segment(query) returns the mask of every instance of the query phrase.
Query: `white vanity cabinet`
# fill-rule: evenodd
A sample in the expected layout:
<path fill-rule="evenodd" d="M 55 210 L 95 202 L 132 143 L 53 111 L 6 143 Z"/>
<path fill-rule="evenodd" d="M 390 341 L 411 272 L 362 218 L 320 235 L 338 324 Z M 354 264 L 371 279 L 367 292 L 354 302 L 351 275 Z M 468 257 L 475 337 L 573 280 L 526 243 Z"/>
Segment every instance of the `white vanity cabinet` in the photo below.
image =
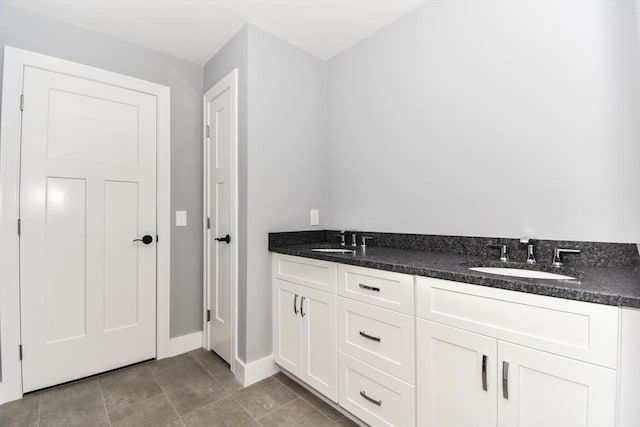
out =
<path fill-rule="evenodd" d="M 615 426 L 617 372 L 618 330 L 619 309 L 614 307 L 513 292 L 427 278 L 417 278 L 417 379 L 418 425 L 432 427 L 448 426 L 463 427 L 499 426 L 600 427 Z"/>
<path fill-rule="evenodd" d="M 273 254 L 273 348 L 276 363 L 371 426 L 469 427 L 640 427 L 640 310 L 558 298 L 296 257 Z"/>
<path fill-rule="evenodd" d="M 276 363 L 308 384 L 331 400 L 337 403 L 337 343 L 336 339 L 337 307 L 337 297 L 335 293 L 335 274 L 332 280 L 329 276 L 327 281 L 312 281 L 300 280 L 301 283 L 322 283 L 318 286 L 329 285 L 329 289 L 333 288 L 333 292 L 320 291 L 316 288 L 289 281 L 274 278 L 272 288 L 273 316 L 273 337 L 274 359 Z M 306 277 L 311 277 L 326 266 L 320 261 L 301 259 L 296 274 L 305 277 L 305 264 L 312 273 Z M 288 263 L 296 262 L 297 258 L 289 257 Z M 283 260 L 274 258 L 274 264 Z"/>

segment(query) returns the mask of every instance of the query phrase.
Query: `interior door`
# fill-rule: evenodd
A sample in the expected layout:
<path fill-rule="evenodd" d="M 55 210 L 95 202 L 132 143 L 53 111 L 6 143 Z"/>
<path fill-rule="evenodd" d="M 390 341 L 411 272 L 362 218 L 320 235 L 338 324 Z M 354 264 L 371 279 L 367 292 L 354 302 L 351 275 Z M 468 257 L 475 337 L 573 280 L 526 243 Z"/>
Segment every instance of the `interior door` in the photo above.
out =
<path fill-rule="evenodd" d="M 207 116 L 208 136 L 207 140 L 208 166 L 208 179 L 207 212 L 210 227 L 207 238 L 209 297 L 210 314 L 209 337 L 210 348 L 231 365 L 232 355 L 232 249 L 237 236 L 231 236 L 231 213 L 232 195 L 231 186 L 233 157 L 232 152 L 233 119 L 231 86 L 226 86 L 207 103 Z"/>
<path fill-rule="evenodd" d="M 615 423 L 616 401 L 616 371 L 598 366 L 499 341 L 498 346 L 500 390 L 498 400 L 498 425 L 502 427 L 537 427 L 541 426 L 556 427 L 613 427 Z"/>
<path fill-rule="evenodd" d="M 497 386 L 496 377 L 497 351 L 497 341 L 491 338 L 425 320 L 417 319 L 417 403 L 418 425 L 426 427 L 495 427 L 497 422 L 496 409 Z"/>
<path fill-rule="evenodd" d="M 24 105 L 22 135 L 20 210 L 21 220 L 20 258 L 21 290 L 21 327 L 23 350 L 23 391 L 27 392 L 155 357 L 156 191 L 156 100 L 154 96 L 77 77 L 26 67 L 24 75 Z M 144 241 L 133 241 L 148 234 Z"/>

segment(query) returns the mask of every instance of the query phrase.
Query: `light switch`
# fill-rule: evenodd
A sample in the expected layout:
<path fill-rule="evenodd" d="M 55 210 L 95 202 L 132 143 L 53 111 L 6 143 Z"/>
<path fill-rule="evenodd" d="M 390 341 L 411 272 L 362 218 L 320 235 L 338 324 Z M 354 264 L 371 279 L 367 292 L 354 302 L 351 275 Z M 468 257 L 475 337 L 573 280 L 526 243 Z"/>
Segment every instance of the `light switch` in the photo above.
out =
<path fill-rule="evenodd" d="M 310 212 L 310 225 L 313 226 L 318 226 L 319 224 L 319 210 L 315 209 L 312 209 Z"/>
<path fill-rule="evenodd" d="M 187 211 L 176 211 L 176 226 L 179 227 L 186 227 L 187 225 Z"/>

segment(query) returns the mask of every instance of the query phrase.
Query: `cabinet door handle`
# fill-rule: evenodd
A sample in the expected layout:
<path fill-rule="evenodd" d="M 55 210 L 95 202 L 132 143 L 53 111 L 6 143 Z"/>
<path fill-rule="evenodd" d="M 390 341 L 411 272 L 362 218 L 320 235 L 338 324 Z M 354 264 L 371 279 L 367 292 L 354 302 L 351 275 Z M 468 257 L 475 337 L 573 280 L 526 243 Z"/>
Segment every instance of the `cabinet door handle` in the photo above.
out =
<path fill-rule="evenodd" d="M 293 307 L 295 316 L 296 315 L 298 315 L 297 303 L 298 295 L 299 294 L 295 294 L 294 298 Z"/>
<path fill-rule="evenodd" d="M 503 398 L 508 400 L 509 396 L 508 385 L 508 380 L 509 362 L 503 360 L 502 378 Z"/>
<path fill-rule="evenodd" d="M 380 292 L 380 288 L 379 287 L 375 287 L 371 286 L 361 283 L 359 283 L 359 287 L 363 289 L 369 290 L 371 291 Z"/>
<path fill-rule="evenodd" d="M 370 335 L 363 331 L 359 331 L 360 336 L 361 336 L 370 340 L 378 342 L 381 342 L 381 337 L 378 337 Z"/>
<path fill-rule="evenodd" d="M 300 313 L 302 317 L 305 317 L 304 309 L 304 305 L 305 297 L 303 296 L 301 297 L 300 308 Z"/>
<path fill-rule="evenodd" d="M 482 387 L 484 391 L 488 391 L 487 378 L 487 366 L 488 356 L 483 354 L 482 359 Z"/>
<path fill-rule="evenodd" d="M 368 396 L 367 397 L 366 391 L 362 390 L 361 392 L 360 390 L 360 395 L 365 399 L 370 402 L 378 406 L 382 406 L 382 402 L 383 401 L 374 399 Z"/>

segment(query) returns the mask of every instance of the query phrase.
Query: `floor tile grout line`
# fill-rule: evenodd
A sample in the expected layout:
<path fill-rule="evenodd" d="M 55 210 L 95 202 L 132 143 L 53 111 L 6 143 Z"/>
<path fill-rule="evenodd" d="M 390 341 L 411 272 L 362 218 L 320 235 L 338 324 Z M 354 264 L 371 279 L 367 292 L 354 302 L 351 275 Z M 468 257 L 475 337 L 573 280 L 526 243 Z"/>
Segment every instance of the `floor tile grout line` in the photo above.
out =
<path fill-rule="evenodd" d="M 235 397 L 235 395 L 232 395 L 235 400 L 243 409 L 251 418 L 259 424 L 261 425 L 261 424 L 258 418 L 257 418 L 244 406 L 240 400 Z"/>
<path fill-rule="evenodd" d="M 220 402 L 225 399 L 234 397 L 233 396 L 229 391 L 229 394 L 209 403 L 204 406 L 193 409 L 179 417 L 182 418 L 192 413 L 206 408 L 212 405 Z"/>
<path fill-rule="evenodd" d="M 41 395 L 42 394 L 38 393 L 38 412 L 37 427 L 40 427 L 41 409 L 41 402 L 42 400 Z"/>
<path fill-rule="evenodd" d="M 221 384 L 221 381 L 211 372 L 205 367 L 203 363 L 202 363 L 191 354 L 193 352 L 188 352 L 187 355 L 189 356 L 201 367 L 217 382 Z"/>
<path fill-rule="evenodd" d="M 296 398 L 288 402 L 273 409 L 267 413 L 256 419 L 261 425 L 262 423 L 260 420 L 272 414 L 278 410 L 282 408 L 290 403 L 294 402 L 299 399 L 300 399 L 300 397 L 296 395 Z"/>
<path fill-rule="evenodd" d="M 185 424 L 181 417 L 177 411 L 171 400 L 168 396 L 166 392 L 163 387 L 157 379 L 153 371 L 149 367 L 149 370 L 153 379 L 160 389 L 162 393 L 167 400 L 169 404 L 173 410 L 179 421 L 182 426 L 185 426 Z"/>
<path fill-rule="evenodd" d="M 309 400 L 304 397 L 298 393 L 286 384 L 285 383 L 280 381 L 276 378 L 273 378 L 288 389 L 304 401 L 320 412 L 325 416 L 331 420 L 331 418 L 330 418 L 326 415 Z M 309 391 L 310 394 L 318 399 L 320 399 L 321 402 L 325 404 L 330 408 L 335 410 L 334 408 L 333 408 L 321 399 L 313 394 L 313 393 Z M 336 410 L 336 413 L 337 411 L 342 416 L 335 421 L 336 422 L 345 416 L 345 415 Z M 302 386 L 300 385 L 300 387 L 304 387 Z"/>
<path fill-rule="evenodd" d="M 103 405 L 107 419 L 107 422 L 110 427 L 112 426 L 110 418 L 108 408 L 107 410 L 106 402 L 102 388 L 102 385 L 99 378 L 95 379 L 97 381 Z"/>
<path fill-rule="evenodd" d="M 225 386 L 220 378 L 213 372 L 208 369 L 202 362 L 192 355 L 193 351 L 188 353 L 202 368 L 222 386 L 228 391 L 230 392 L 233 397 L 238 390 L 233 390 Z M 235 380 L 235 374 L 231 371 L 229 366 L 229 370 L 224 371 L 230 373 Z M 209 353 L 216 354 L 211 351 L 204 350 Z M 240 389 L 247 388 L 245 387 L 241 387 Z M 215 355 L 216 358 L 220 356 Z"/>
<path fill-rule="evenodd" d="M 277 381 L 288 389 L 296 395 L 301 399 L 310 405 L 324 416 L 330 420 L 333 424 L 337 424 L 341 420 L 347 416 L 336 410 L 340 414 L 341 416 L 335 420 L 333 420 L 325 414 L 311 402 L 299 394 L 292 388 L 277 378 L 276 379 L 275 374 L 272 377 Z M 313 394 L 310 390 L 311 395 L 319 399 L 328 406 L 332 409 L 336 409 L 333 408 L 321 399 Z M 303 386 L 298 384 L 301 388 Z"/>

